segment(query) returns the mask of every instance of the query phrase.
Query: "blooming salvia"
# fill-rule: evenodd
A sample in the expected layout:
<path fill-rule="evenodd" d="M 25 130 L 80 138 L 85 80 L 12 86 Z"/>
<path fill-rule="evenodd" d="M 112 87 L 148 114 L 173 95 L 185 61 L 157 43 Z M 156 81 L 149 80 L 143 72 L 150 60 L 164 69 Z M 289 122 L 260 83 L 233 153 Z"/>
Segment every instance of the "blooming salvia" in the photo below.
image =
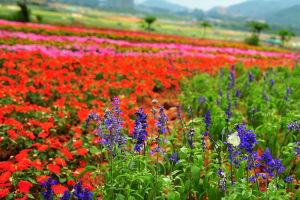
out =
<path fill-rule="evenodd" d="M 237 88 L 235 94 L 236 97 L 240 98 L 240 93 L 239 88 Z"/>
<path fill-rule="evenodd" d="M 271 167 L 272 166 L 274 161 L 272 157 L 269 149 L 267 147 L 259 160 L 261 160 L 262 164 L 264 164 L 263 166 L 263 170 L 268 173 L 269 173 L 270 176 L 273 177 L 273 171 Z"/>
<path fill-rule="evenodd" d="M 158 117 L 157 118 L 158 122 L 156 123 L 158 135 L 154 140 L 155 141 L 156 141 L 158 146 L 153 150 L 150 153 L 151 155 L 156 152 L 158 153 L 159 152 L 163 153 L 164 156 L 165 154 L 165 152 L 160 150 L 162 150 L 162 149 L 160 145 L 160 141 L 168 142 L 160 136 L 166 133 L 166 122 L 168 121 L 168 117 L 167 117 L 164 112 L 164 108 L 165 107 L 161 106 L 159 112 L 160 116 Z"/>
<path fill-rule="evenodd" d="M 289 98 L 288 98 L 291 93 L 291 88 L 287 86 L 286 91 L 286 96 L 284 100 L 286 101 L 290 101 Z"/>
<path fill-rule="evenodd" d="M 205 103 L 206 99 L 206 97 L 204 95 L 203 98 L 201 94 L 199 98 L 198 97 L 198 102 L 201 103 Z"/>
<path fill-rule="evenodd" d="M 143 147 L 144 143 L 147 139 L 148 133 L 146 129 L 148 127 L 147 120 L 148 115 L 143 112 L 143 108 L 141 108 L 141 109 L 135 112 L 136 118 L 134 129 L 133 133 L 132 131 L 133 139 L 136 139 L 136 144 L 134 149 L 135 151 L 140 152 L 142 147 Z"/>
<path fill-rule="evenodd" d="M 270 82 L 270 88 L 272 88 L 275 83 L 275 82 L 271 77 Z"/>
<path fill-rule="evenodd" d="M 232 71 L 230 71 L 230 76 L 229 74 L 228 78 L 230 82 L 227 86 L 230 91 L 234 86 L 235 84 L 235 79 L 234 72 Z"/>
<path fill-rule="evenodd" d="M 227 116 L 225 120 L 226 121 L 227 129 L 228 131 L 229 126 L 229 122 L 231 114 L 232 114 L 231 111 L 231 102 L 229 102 L 227 110 L 226 109 L 225 113 Z"/>
<path fill-rule="evenodd" d="M 289 125 L 288 123 L 288 129 L 291 131 L 295 130 L 296 132 L 300 132 L 300 125 L 297 120 L 294 120 L 294 123 L 292 120 Z"/>
<path fill-rule="evenodd" d="M 277 175 L 281 174 L 285 169 L 285 167 L 283 167 L 279 158 L 277 158 L 272 164 L 271 168 L 277 173 Z"/>
<path fill-rule="evenodd" d="M 53 180 L 52 180 L 51 176 L 48 180 L 41 184 L 42 186 L 46 187 L 46 191 L 45 191 L 41 194 L 43 195 L 45 200 L 51 200 L 53 198 L 53 194 L 54 192 L 52 188 L 52 186 L 57 184 L 57 181 Z"/>
<path fill-rule="evenodd" d="M 248 75 L 249 82 L 252 82 L 254 78 L 253 74 L 249 72 Z"/>
<path fill-rule="evenodd" d="M 225 191 L 226 190 L 226 186 L 227 178 L 225 173 L 222 168 L 219 168 L 218 172 L 217 173 L 220 178 L 223 178 L 217 183 L 219 183 L 219 187 L 220 186 L 222 191 Z"/>
<path fill-rule="evenodd" d="M 71 194 L 67 191 L 69 190 L 65 190 L 64 195 L 59 199 L 62 200 L 69 200 L 71 198 Z"/>
<path fill-rule="evenodd" d="M 82 184 L 80 180 L 74 187 L 75 191 L 73 191 L 73 195 L 78 199 L 76 200 L 92 200 L 91 195 L 92 197 L 92 193 L 90 193 L 88 188 L 83 189 L 85 190 L 82 189 Z"/>
<path fill-rule="evenodd" d="M 293 179 L 294 181 L 294 178 L 290 176 L 291 177 L 286 177 L 284 180 L 285 183 L 290 183 Z"/>
<path fill-rule="evenodd" d="M 177 152 L 175 152 L 170 158 L 169 156 L 169 160 L 174 162 L 179 163 L 177 155 Z"/>
<path fill-rule="evenodd" d="M 263 95 L 266 102 L 269 101 L 269 97 L 266 93 L 264 89 L 263 91 Z"/>
<path fill-rule="evenodd" d="M 297 156 L 300 155 L 300 142 L 297 142 L 295 143 L 296 147 L 294 149 L 294 150 L 293 154 Z"/>
<path fill-rule="evenodd" d="M 209 132 L 209 128 L 211 123 L 212 125 L 210 110 L 207 110 L 207 112 L 204 116 L 204 120 L 202 121 L 207 125 L 205 127 L 206 129 L 207 130 L 203 133 L 206 137 Z"/>
<path fill-rule="evenodd" d="M 97 115 L 94 111 L 93 113 L 89 114 L 87 119 L 86 120 L 86 127 L 87 129 L 91 120 L 95 121 L 99 121 L 101 119 L 98 114 Z"/>
<path fill-rule="evenodd" d="M 191 149 L 195 148 L 194 147 L 193 141 L 194 142 L 193 138 L 195 130 L 194 129 L 190 129 L 187 135 L 188 142 Z"/>

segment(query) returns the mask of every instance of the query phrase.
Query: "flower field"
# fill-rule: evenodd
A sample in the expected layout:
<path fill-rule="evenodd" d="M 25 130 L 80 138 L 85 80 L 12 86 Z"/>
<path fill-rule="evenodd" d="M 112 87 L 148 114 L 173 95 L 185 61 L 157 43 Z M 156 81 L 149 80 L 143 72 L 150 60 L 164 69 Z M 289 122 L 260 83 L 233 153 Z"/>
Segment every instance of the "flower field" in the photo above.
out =
<path fill-rule="evenodd" d="M 300 199 L 300 169 L 299 165 L 300 134 L 300 79 L 299 54 L 278 48 L 249 46 L 239 43 L 202 40 L 184 37 L 110 29 L 90 29 L 12 22 L 0 20 L 0 198 L 9 200 L 22 199 L 131 199 L 217 199 Z"/>

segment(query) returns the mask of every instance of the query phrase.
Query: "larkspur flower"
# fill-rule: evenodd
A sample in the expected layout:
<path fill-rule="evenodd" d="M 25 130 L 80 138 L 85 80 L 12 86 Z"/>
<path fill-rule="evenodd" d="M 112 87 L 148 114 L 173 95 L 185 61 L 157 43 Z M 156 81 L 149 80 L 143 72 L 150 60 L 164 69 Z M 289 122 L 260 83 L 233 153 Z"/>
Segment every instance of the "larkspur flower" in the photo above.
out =
<path fill-rule="evenodd" d="M 222 97 L 223 93 L 221 89 L 219 92 L 220 97 Z"/>
<path fill-rule="evenodd" d="M 45 200 L 51 200 L 53 197 L 54 189 L 53 191 L 52 186 L 57 184 L 57 181 L 53 180 L 52 180 L 51 176 L 48 180 L 41 184 L 42 186 L 46 187 L 46 191 L 45 191 L 41 194 L 43 195 Z"/>
<path fill-rule="evenodd" d="M 169 160 L 174 162 L 179 163 L 177 155 L 177 152 L 175 152 L 170 158 L 169 156 Z"/>
<path fill-rule="evenodd" d="M 134 149 L 135 151 L 140 152 L 142 147 L 143 147 L 144 143 L 147 139 L 148 133 L 146 129 L 148 127 L 147 120 L 148 115 L 143 112 L 143 108 L 141 108 L 141 109 L 135 112 L 136 118 L 134 129 L 133 133 L 132 131 L 133 139 L 136 139 L 136 144 Z"/>
<path fill-rule="evenodd" d="M 64 195 L 59 199 L 62 200 L 69 200 L 71 198 L 71 194 L 67 191 L 69 190 L 65 190 Z"/>
<path fill-rule="evenodd" d="M 219 98 L 218 97 L 216 101 L 216 102 L 219 107 L 220 103 Z"/>

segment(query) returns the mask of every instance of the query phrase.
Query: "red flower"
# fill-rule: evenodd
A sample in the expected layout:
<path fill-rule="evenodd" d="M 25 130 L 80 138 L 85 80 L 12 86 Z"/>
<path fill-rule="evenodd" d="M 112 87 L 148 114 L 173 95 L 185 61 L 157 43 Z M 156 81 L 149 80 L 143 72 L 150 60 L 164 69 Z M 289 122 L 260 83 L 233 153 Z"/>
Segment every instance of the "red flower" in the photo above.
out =
<path fill-rule="evenodd" d="M 60 174 L 60 166 L 55 164 L 51 164 L 47 165 L 48 169 L 52 172 L 58 174 Z"/>
<path fill-rule="evenodd" d="M 82 145 L 82 140 L 80 139 L 78 140 L 73 141 L 73 147 L 77 148 L 75 147 L 81 147 Z"/>
<path fill-rule="evenodd" d="M 84 148 L 79 148 L 81 149 L 77 149 L 77 154 L 80 155 L 84 156 L 89 150 L 88 150 Z"/>
<path fill-rule="evenodd" d="M 5 188 L 4 189 L 0 189 L 0 198 L 2 198 L 6 196 L 9 191 L 9 189 Z"/>
<path fill-rule="evenodd" d="M 40 176 L 36 178 L 37 182 L 42 183 L 43 183 L 51 177 L 46 175 L 41 175 L 43 176 Z"/>
<path fill-rule="evenodd" d="M 65 190 L 68 190 L 68 188 L 61 185 L 54 185 L 53 188 L 54 192 L 56 195 L 59 194 L 64 194 Z"/>
<path fill-rule="evenodd" d="M 59 157 L 56 157 L 55 160 L 57 164 L 62 166 L 66 166 L 66 164 L 65 160 Z"/>
<path fill-rule="evenodd" d="M 13 130 L 7 130 L 7 134 L 9 135 L 11 139 L 16 139 L 17 137 L 17 135 L 15 131 Z"/>
<path fill-rule="evenodd" d="M 32 183 L 29 183 L 31 182 L 21 180 L 18 185 L 19 188 L 17 189 L 21 192 L 19 193 L 29 193 L 30 186 L 31 188 L 33 186 Z"/>
<path fill-rule="evenodd" d="M 69 185 L 74 185 L 75 183 L 75 181 L 71 179 L 72 180 L 68 180 L 67 183 Z"/>
<path fill-rule="evenodd" d="M 70 151 L 66 148 L 68 147 L 63 147 L 63 149 L 61 151 L 67 158 L 71 160 L 72 158 L 73 160 L 73 157 L 74 153 L 68 152 Z"/>
<path fill-rule="evenodd" d="M 9 181 L 9 179 L 11 176 L 11 172 L 8 171 L 3 173 L 0 175 L 0 184 L 2 184 L 8 181 Z"/>

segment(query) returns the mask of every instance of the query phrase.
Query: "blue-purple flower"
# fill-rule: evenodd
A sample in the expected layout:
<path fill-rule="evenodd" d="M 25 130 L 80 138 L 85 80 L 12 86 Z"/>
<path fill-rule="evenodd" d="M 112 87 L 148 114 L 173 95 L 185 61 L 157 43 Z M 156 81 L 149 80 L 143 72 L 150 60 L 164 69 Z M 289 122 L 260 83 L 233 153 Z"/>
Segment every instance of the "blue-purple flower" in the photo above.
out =
<path fill-rule="evenodd" d="M 141 109 L 135 112 L 136 118 L 134 129 L 133 133 L 132 131 L 133 139 L 136 139 L 136 144 L 134 149 L 135 151 L 140 152 L 142 147 L 143 147 L 144 143 L 147 139 L 148 133 L 146 129 L 148 127 L 147 120 L 148 115 L 143 112 L 143 108 L 141 108 Z"/>
<path fill-rule="evenodd" d="M 204 133 L 205 137 L 209 132 L 210 123 L 211 124 L 213 124 L 211 120 L 211 117 L 210 110 L 207 110 L 207 112 L 204 116 L 204 120 L 202 121 L 206 124 L 205 129 L 206 127 L 206 132 Z"/>
<path fill-rule="evenodd" d="M 252 82 L 254 78 L 253 74 L 250 72 L 249 71 L 248 76 L 249 82 Z"/>
<path fill-rule="evenodd" d="M 179 163 L 177 155 L 177 152 L 175 152 L 170 158 L 169 156 L 169 160 L 174 162 Z"/>
<path fill-rule="evenodd" d="M 288 123 L 288 129 L 291 131 L 295 130 L 296 132 L 300 132 L 300 125 L 297 120 L 294 120 L 294 123 L 292 120 L 289 125 Z"/>
<path fill-rule="evenodd" d="M 287 176 L 284 180 L 285 183 L 290 183 L 293 179 L 294 181 L 294 178 L 290 176 L 288 178 Z"/>
<path fill-rule="evenodd" d="M 59 199 L 62 200 L 69 200 L 71 198 L 71 194 L 67 191 L 69 190 L 65 190 L 64 195 Z"/>
<path fill-rule="evenodd" d="M 57 184 L 57 181 L 53 180 L 52 180 L 51 176 L 48 180 L 41 184 L 42 186 L 46 187 L 46 191 L 45 191 L 41 194 L 43 195 L 45 200 L 51 200 L 53 197 L 54 189 L 53 191 L 52 186 Z"/>
<path fill-rule="evenodd" d="M 235 76 L 233 71 L 230 71 L 230 76 L 229 74 L 228 78 L 230 82 L 228 85 L 227 84 L 229 90 L 230 90 L 234 87 L 235 83 Z"/>
<path fill-rule="evenodd" d="M 239 88 L 237 88 L 235 94 L 236 97 L 240 98 L 240 93 Z"/>
<path fill-rule="evenodd" d="M 282 173 L 285 169 L 285 167 L 283 167 L 279 158 L 278 158 L 275 160 L 274 161 L 271 167 L 274 171 L 275 170 L 278 175 Z"/>
<path fill-rule="evenodd" d="M 73 195 L 78 199 L 76 200 L 92 200 L 91 195 L 92 197 L 92 193 L 90 193 L 88 188 L 83 189 L 85 190 L 82 189 L 82 184 L 80 180 L 74 187 L 75 191 L 73 191 Z"/>

